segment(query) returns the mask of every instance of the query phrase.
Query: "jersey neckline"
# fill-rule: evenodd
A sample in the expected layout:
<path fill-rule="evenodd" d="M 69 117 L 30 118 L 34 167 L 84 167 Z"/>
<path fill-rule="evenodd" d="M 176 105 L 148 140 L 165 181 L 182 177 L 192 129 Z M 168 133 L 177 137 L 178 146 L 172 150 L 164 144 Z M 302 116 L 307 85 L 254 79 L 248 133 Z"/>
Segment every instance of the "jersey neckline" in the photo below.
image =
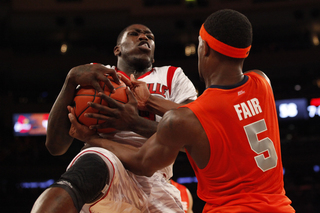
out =
<path fill-rule="evenodd" d="M 246 75 L 245 74 L 243 80 L 238 83 L 231 85 L 212 85 L 207 88 L 211 88 L 226 89 L 233 89 L 238 87 L 244 84 L 248 81 L 249 77 Z"/>
<path fill-rule="evenodd" d="M 138 79 L 140 79 L 148 75 L 155 70 L 154 69 L 153 67 L 151 70 L 146 72 L 142 75 L 137 78 Z M 115 68 L 116 72 L 119 72 L 126 76 L 129 80 L 130 78 L 130 76 L 129 76 L 124 72 L 120 70 L 116 67 Z"/>

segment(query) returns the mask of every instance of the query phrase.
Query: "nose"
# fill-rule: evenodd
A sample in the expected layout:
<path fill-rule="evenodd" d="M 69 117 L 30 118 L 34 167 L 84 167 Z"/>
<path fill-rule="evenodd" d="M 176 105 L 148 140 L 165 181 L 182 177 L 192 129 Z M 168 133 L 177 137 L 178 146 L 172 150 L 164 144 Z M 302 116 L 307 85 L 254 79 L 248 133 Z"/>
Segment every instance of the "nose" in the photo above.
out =
<path fill-rule="evenodd" d="M 148 37 L 145 35 L 147 34 L 141 33 L 139 35 L 139 40 L 148 40 Z"/>

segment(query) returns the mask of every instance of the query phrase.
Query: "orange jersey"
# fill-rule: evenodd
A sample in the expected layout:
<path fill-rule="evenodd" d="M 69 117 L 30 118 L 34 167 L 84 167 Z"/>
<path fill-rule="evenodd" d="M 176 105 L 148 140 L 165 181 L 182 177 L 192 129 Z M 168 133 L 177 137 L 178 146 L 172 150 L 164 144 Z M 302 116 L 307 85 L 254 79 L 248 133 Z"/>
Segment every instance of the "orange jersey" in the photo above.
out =
<path fill-rule="evenodd" d="M 183 207 L 184 212 L 188 212 L 187 211 L 189 207 L 189 201 L 190 203 L 189 199 L 186 186 L 183 185 L 176 182 L 171 179 L 170 182 L 173 185 L 180 191 L 181 199 Z"/>
<path fill-rule="evenodd" d="M 267 81 L 261 76 L 253 72 L 245 74 L 244 80 L 236 85 L 230 86 L 212 86 L 206 89 L 202 95 L 195 101 L 185 106 L 192 110 L 199 120 L 205 131 L 210 144 L 210 160 L 205 168 L 199 169 L 187 151 L 187 155 L 198 179 L 198 188 L 197 193 L 199 197 L 207 203 L 203 211 L 204 212 L 294 212 L 290 199 L 286 197 L 284 188 L 283 177 L 283 170 L 281 158 L 280 141 L 279 130 L 276 109 L 273 93 L 271 88 Z"/>

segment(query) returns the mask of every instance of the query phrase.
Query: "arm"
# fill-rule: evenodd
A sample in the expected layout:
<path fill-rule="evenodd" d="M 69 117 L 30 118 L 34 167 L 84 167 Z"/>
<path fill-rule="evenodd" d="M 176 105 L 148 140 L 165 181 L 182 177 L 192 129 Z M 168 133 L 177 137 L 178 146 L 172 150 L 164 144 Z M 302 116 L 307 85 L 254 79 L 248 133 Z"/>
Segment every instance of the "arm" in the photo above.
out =
<path fill-rule="evenodd" d="M 97 93 L 101 98 L 106 101 L 107 105 L 97 104 L 99 103 L 88 102 L 88 105 L 93 108 L 97 109 L 100 113 L 86 113 L 84 116 L 101 120 L 104 120 L 105 122 L 100 124 L 92 125 L 88 128 L 92 129 L 107 128 L 111 127 L 118 130 L 129 131 L 133 131 L 147 138 L 148 138 L 154 134 L 157 128 L 158 122 L 146 119 L 140 116 L 137 109 L 137 102 L 127 87 L 126 91 L 128 96 L 128 103 L 124 104 L 118 102 L 103 93 Z"/>
<path fill-rule="evenodd" d="M 147 110 L 148 111 L 159 115 L 162 116 L 169 110 L 178 108 L 179 107 L 184 105 L 193 101 L 189 99 L 180 104 L 167 100 L 150 95 L 146 102 L 145 103 L 145 107 Z"/>
<path fill-rule="evenodd" d="M 179 106 L 183 105 L 192 101 L 193 100 L 187 100 L 181 104 L 174 103 L 174 102 L 153 96 L 150 93 L 146 83 L 141 81 L 136 80 L 132 74 L 131 77 L 131 81 L 124 76 L 120 74 L 118 75 L 121 76 L 121 80 L 129 87 L 134 97 L 129 95 L 128 90 L 127 92 L 129 100 L 127 104 L 122 104 L 117 102 L 106 96 L 101 95 L 101 97 L 108 103 L 108 107 L 103 105 L 94 103 L 89 103 L 89 107 L 90 106 L 98 110 L 101 114 L 91 113 L 86 113 L 85 116 L 106 121 L 103 124 L 93 125 L 89 128 L 94 129 L 113 127 L 118 130 L 122 130 L 133 131 L 147 138 L 156 132 L 158 122 L 150 120 L 141 117 L 138 113 L 138 109 L 151 112 L 157 114 L 162 115 L 169 110 L 178 108 Z"/>
<path fill-rule="evenodd" d="M 172 110 L 166 113 L 158 126 L 157 131 L 153 136 L 149 138 L 145 144 L 140 148 L 131 147 L 101 138 L 97 135 L 85 136 L 83 137 L 76 134 L 84 133 L 90 129 L 78 123 L 72 113 L 68 114 L 73 127 L 80 130 L 70 132 L 71 136 L 84 141 L 92 146 L 96 146 L 106 148 L 115 154 L 122 162 L 126 168 L 136 174 L 140 175 L 151 176 L 156 171 L 173 163 L 182 147 L 186 146 L 188 150 L 197 160 L 199 159 L 200 168 L 204 168 L 209 158 L 210 152 L 207 143 L 203 145 L 199 143 L 206 143 L 206 136 L 204 131 L 201 125 L 196 123 L 196 118 L 190 110 L 186 108 Z"/>
<path fill-rule="evenodd" d="M 51 213 L 78 213 L 77 209 L 76 208 L 73 203 L 73 201 L 71 197 L 67 191 L 62 188 L 58 187 L 53 187 L 45 190 L 38 198 L 34 204 L 31 213 L 44 213 L 42 212 Z"/>
<path fill-rule="evenodd" d="M 100 64 L 86 64 L 71 69 L 68 74 L 61 90 L 50 112 L 48 123 L 46 142 L 46 146 L 49 151 L 52 155 L 62 155 L 67 151 L 73 140 L 68 133 L 70 128 L 70 123 L 67 116 L 68 114 L 67 106 L 72 104 L 77 85 L 85 86 L 89 85 L 93 86 L 97 91 L 102 91 L 98 81 L 104 81 L 112 91 L 114 89 L 110 82 L 106 76 L 106 74 L 110 75 L 114 78 L 116 82 L 120 82 L 116 74 L 115 70 L 107 68 Z"/>
<path fill-rule="evenodd" d="M 188 188 L 186 188 L 186 189 L 188 196 L 189 205 L 188 206 L 187 213 L 193 213 L 193 209 L 192 211 L 193 205 L 193 198 Z"/>
<path fill-rule="evenodd" d="M 180 104 L 161 98 L 156 97 L 151 95 L 148 88 L 146 83 L 135 79 L 134 75 L 130 76 L 131 83 L 125 82 L 127 85 L 130 84 L 130 88 L 134 95 L 137 100 L 139 109 L 144 111 L 148 111 L 158 115 L 162 116 L 169 110 L 178 108 L 180 106 L 184 105 L 193 101 L 194 100 L 188 99 L 186 100 Z"/>

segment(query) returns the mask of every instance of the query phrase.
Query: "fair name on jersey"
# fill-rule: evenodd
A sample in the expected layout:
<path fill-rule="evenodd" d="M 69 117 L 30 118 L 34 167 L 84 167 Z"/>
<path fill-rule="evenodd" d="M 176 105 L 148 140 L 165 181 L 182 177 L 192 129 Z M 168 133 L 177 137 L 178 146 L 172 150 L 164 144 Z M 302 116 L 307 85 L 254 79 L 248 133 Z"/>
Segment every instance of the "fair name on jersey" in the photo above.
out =
<path fill-rule="evenodd" d="M 239 104 L 234 105 L 234 108 L 237 114 L 240 121 L 256 115 L 262 112 L 261 105 L 260 107 L 259 101 L 257 98 L 253 98 L 251 99 L 246 101 Z"/>

